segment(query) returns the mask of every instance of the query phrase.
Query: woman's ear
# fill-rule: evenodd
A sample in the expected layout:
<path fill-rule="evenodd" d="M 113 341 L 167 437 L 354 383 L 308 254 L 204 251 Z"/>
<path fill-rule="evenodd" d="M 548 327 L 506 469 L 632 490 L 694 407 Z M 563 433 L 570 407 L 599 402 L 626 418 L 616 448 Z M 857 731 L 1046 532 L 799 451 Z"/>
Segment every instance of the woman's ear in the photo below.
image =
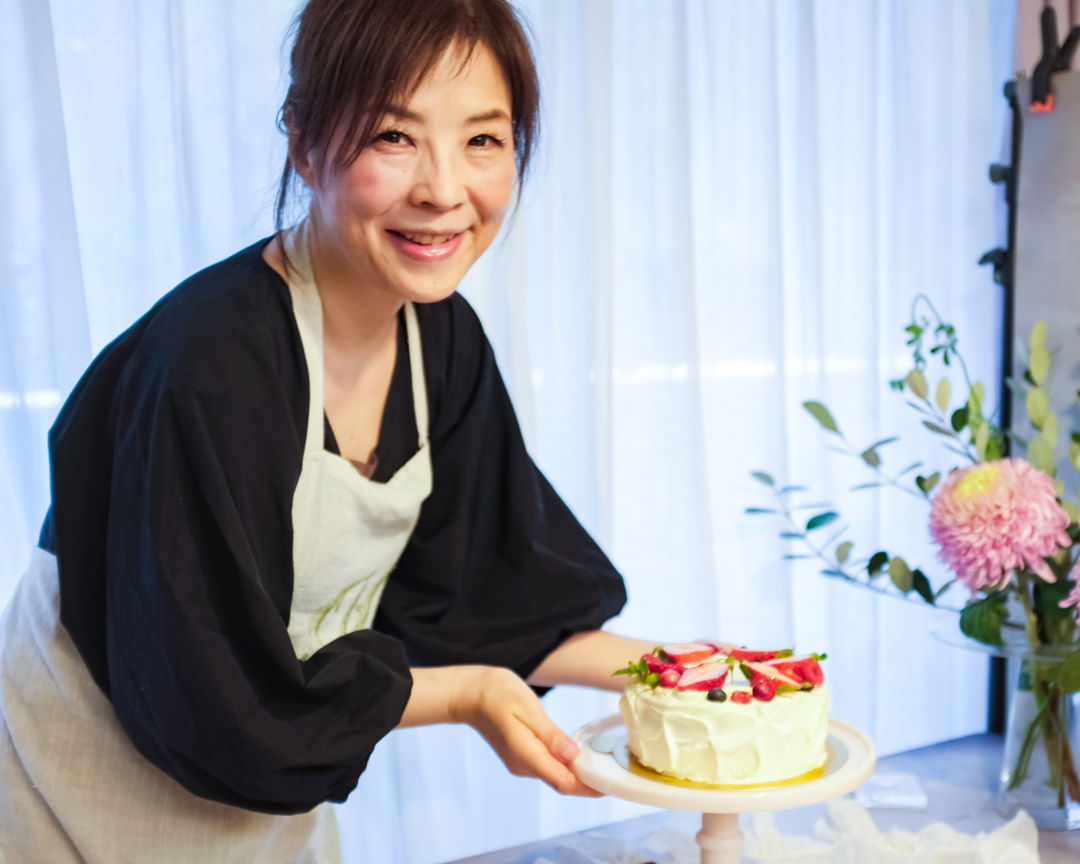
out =
<path fill-rule="evenodd" d="M 311 150 L 302 146 L 298 135 L 290 128 L 288 136 L 288 156 L 293 168 L 309 188 L 315 188 L 317 179 L 312 160 Z"/>
<path fill-rule="evenodd" d="M 294 113 L 291 105 L 285 105 L 282 116 L 282 122 L 287 133 L 288 147 L 288 158 L 293 169 L 301 178 L 309 188 L 314 188 L 316 177 L 310 148 L 304 147 L 294 121 Z"/>

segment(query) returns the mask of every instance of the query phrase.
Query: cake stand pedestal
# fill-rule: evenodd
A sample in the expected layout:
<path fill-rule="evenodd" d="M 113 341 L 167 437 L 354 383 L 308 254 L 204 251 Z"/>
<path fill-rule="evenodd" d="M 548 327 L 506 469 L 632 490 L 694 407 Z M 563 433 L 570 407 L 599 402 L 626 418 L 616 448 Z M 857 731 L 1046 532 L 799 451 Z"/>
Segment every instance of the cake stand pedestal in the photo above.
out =
<path fill-rule="evenodd" d="M 874 744 L 865 733 L 835 719 L 830 719 L 827 740 L 828 759 L 822 776 L 793 784 L 763 788 L 729 789 L 696 788 L 678 785 L 631 771 L 626 743 L 626 730 L 620 715 L 616 714 L 592 722 L 578 730 L 573 737 L 581 752 L 572 765 L 582 781 L 599 792 L 650 805 L 702 813 L 702 829 L 695 837 L 701 849 L 701 864 L 740 864 L 743 837 L 739 827 L 739 814 L 746 812 L 782 810 L 811 805 L 846 794 L 861 784 L 872 774 L 876 760 Z"/>

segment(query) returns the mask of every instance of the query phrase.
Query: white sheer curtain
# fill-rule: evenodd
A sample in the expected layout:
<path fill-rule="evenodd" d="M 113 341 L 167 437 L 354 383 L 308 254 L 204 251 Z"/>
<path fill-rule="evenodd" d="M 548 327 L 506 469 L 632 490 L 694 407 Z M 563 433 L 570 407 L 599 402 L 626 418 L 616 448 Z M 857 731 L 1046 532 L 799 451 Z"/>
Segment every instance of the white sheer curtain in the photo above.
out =
<path fill-rule="evenodd" d="M 883 454 L 894 467 L 935 447 L 883 382 L 906 371 L 901 332 L 913 295 L 924 290 L 957 328 L 976 377 L 995 381 L 996 289 L 974 261 L 998 240 L 986 165 L 999 155 L 1014 14 L 1010 0 L 805 0 L 533 1 L 521 3 L 534 28 L 543 81 L 545 128 L 540 159 L 512 225 L 463 286 L 487 325 L 535 457 L 625 574 L 632 600 L 612 629 L 662 640 L 713 634 L 736 641 L 828 651 L 836 715 L 869 730 L 884 753 L 984 729 L 986 660 L 933 640 L 927 611 L 826 581 L 813 566 L 788 565 L 774 524 L 742 511 L 767 502 L 748 472 L 763 467 L 842 506 L 863 555 L 883 545 L 934 569 L 924 535 L 925 508 L 869 492 L 851 499 L 845 489 L 866 478 L 853 462 L 833 453 L 799 405 L 807 397 L 827 401 L 852 439 L 865 444 L 899 430 L 909 433 Z M 272 122 L 284 87 L 282 43 L 296 0 L 124 0 L 91 6 L 74 0 L 3 0 L 0 90 L 6 110 L 0 133 L 0 441 L 0 597 L 6 597 L 27 559 L 48 500 L 45 433 L 61 401 L 93 354 L 183 276 L 270 232 L 270 204 L 283 148 Z M 563 800 L 534 783 L 509 777 L 474 732 L 450 727 L 400 731 L 380 745 L 359 787 L 339 813 L 349 861 L 435 862 L 626 817 L 644 809 L 615 800 Z M 614 697 L 561 688 L 546 698 L 548 710 L 568 730 L 614 710 Z"/>

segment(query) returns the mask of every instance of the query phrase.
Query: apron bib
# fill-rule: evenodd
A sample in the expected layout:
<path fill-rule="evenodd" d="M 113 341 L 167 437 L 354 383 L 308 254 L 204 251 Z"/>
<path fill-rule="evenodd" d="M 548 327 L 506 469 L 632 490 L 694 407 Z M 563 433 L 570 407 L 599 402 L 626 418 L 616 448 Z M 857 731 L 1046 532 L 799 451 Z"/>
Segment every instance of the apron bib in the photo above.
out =
<path fill-rule="evenodd" d="M 303 660 L 342 635 L 371 626 L 383 590 L 418 521 L 421 504 L 432 490 L 432 471 L 428 438 L 428 408 L 421 345 L 415 308 L 408 302 L 404 309 L 419 450 L 385 483 L 374 482 L 363 475 L 346 459 L 324 449 L 323 319 L 321 302 L 312 275 L 308 250 L 308 225 L 306 221 L 289 230 L 285 238 L 289 259 L 294 266 L 288 281 L 308 368 L 310 399 L 302 470 L 294 495 L 292 512 L 294 581 L 288 632 L 298 657 Z"/>
<path fill-rule="evenodd" d="M 206 800 L 190 793 L 138 753 L 117 720 L 112 705 L 94 683 L 59 617 L 59 581 L 55 556 L 37 548 L 0 623 L 0 862 L 179 864 L 251 864 L 338 864 L 341 860 L 333 806 L 325 803 L 305 814 L 289 816 L 263 814 Z M 294 587 L 288 631 L 298 657 L 303 660 L 340 635 L 370 626 L 385 584 L 410 536 L 432 482 L 427 430 L 427 404 L 418 326 L 412 304 L 404 307 L 420 450 L 384 485 L 366 479 L 345 459 L 323 450 L 323 410 L 322 313 L 309 262 L 305 222 L 285 236 L 298 275 L 288 281 L 311 380 L 308 423 L 302 468 L 293 499 Z"/>

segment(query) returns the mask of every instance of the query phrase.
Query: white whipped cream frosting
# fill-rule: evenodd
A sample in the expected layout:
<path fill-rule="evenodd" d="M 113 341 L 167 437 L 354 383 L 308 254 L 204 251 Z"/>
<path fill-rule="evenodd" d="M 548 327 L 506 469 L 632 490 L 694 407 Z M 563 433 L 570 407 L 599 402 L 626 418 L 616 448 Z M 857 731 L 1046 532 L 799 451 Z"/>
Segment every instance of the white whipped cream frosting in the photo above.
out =
<path fill-rule="evenodd" d="M 825 764 L 829 701 L 825 683 L 809 691 L 778 695 L 772 701 L 753 700 L 747 704 L 735 703 L 730 697 L 724 702 L 708 701 L 706 692 L 650 687 L 638 681 L 629 682 L 620 701 L 620 710 L 627 729 L 629 749 L 643 765 L 656 771 L 686 779 L 720 785 L 762 784 L 797 777 Z"/>

